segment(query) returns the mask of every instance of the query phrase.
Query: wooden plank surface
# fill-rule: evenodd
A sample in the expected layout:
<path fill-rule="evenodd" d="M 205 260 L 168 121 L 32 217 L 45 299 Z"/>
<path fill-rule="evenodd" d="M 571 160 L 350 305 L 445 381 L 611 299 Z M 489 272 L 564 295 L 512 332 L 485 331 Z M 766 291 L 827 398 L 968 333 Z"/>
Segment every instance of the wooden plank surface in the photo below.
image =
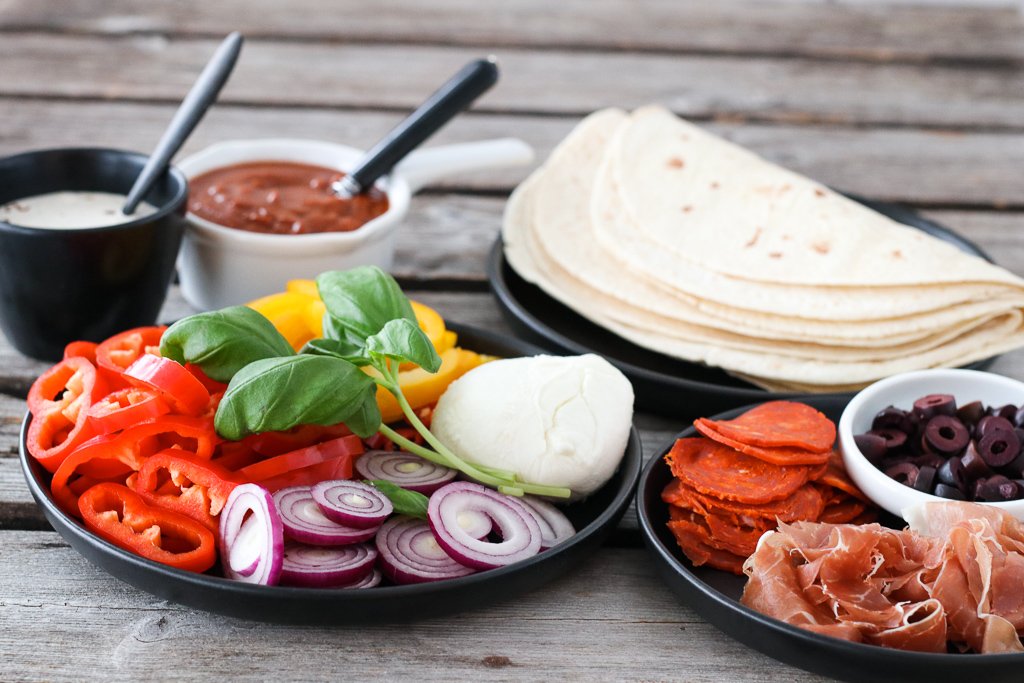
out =
<path fill-rule="evenodd" d="M 697 683 L 792 681 L 802 683 L 826 679 L 776 663 L 722 634 L 676 600 L 664 587 L 642 549 L 605 549 L 562 578 L 530 594 L 449 618 L 427 619 L 399 625 L 346 627 L 284 627 L 221 617 L 164 602 L 120 582 L 90 565 L 53 533 L 0 530 L 0 680 L 11 682 L 44 679 L 84 681 L 229 678 L 240 681 L 293 680 L 314 681 L 359 680 L 611 680 L 622 681 L 685 680 Z"/>
<path fill-rule="evenodd" d="M 944 207 L 1024 207 L 1024 133 L 950 132 L 908 129 L 865 129 L 816 126 L 708 123 L 708 129 L 747 146 L 770 159 L 837 188 L 875 198 Z M 35 148 L 84 144 L 143 150 L 151 148 L 174 111 L 172 106 L 135 103 L 0 100 L 0 154 L 6 155 Z M 318 139 L 365 147 L 386 133 L 401 117 L 399 113 L 374 111 L 323 111 L 300 109 L 219 106 L 209 113 L 185 147 L 184 155 L 218 141 L 245 138 L 290 137 Z M 441 131 L 430 145 L 512 136 L 522 138 L 535 148 L 539 163 L 572 128 L 579 118 L 496 114 L 466 114 Z M 524 178 L 530 168 L 513 168 L 465 174 L 434 185 L 443 189 L 504 194 Z"/>
<path fill-rule="evenodd" d="M 220 35 L 236 29 L 251 36 L 329 41 L 403 43 L 432 43 L 494 47 L 517 46 L 573 48 L 578 49 L 790 55 L 862 59 L 885 62 L 894 60 L 1011 63 L 1024 57 L 1021 14 L 1013 8 L 962 0 L 958 2 L 844 2 L 757 0 L 630 0 L 627 12 L 620 0 L 506 0 L 486 3 L 475 0 L 433 0 L 425 12 L 421 0 L 389 0 L 368 6 L 356 0 L 337 0 L 326 7 L 321 0 L 299 0 L 263 4 L 257 12 L 247 0 L 177 0 L 173 3 L 100 0 L 62 5 L 60 13 L 38 0 L 0 0 L 0 27 L 10 30 L 40 29 L 119 35 L 132 32 Z"/>
<path fill-rule="evenodd" d="M 610 104 L 630 108 L 653 102 L 663 103 L 682 115 L 701 118 L 736 115 L 758 120 L 865 124 L 994 127 L 1020 129 L 1024 118 L 1024 73 L 1020 69 L 984 70 L 938 65 L 870 64 L 792 59 L 559 51 L 539 51 L 509 48 L 500 51 L 502 81 L 478 101 L 477 110 L 507 112 L 581 115 Z M 410 110 L 467 61 L 481 56 L 480 49 L 431 46 L 362 45 L 251 40 L 220 99 L 222 103 L 319 107 L 368 107 Z M 112 37 L 101 41 L 89 36 L 9 32 L 0 43 L 0 92 L 7 96 L 33 96 L 177 102 L 181 98 L 216 46 L 216 40 L 154 36 Z"/>

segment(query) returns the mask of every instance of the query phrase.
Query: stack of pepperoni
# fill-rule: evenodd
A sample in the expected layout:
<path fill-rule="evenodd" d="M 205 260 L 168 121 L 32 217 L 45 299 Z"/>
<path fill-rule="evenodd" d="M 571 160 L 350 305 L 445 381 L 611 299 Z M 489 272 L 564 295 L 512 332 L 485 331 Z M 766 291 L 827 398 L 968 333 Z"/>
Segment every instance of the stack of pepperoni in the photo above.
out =
<path fill-rule="evenodd" d="M 834 423 L 814 408 L 797 402 L 773 401 L 761 405 L 732 420 L 698 419 L 693 425 L 704 436 L 678 439 L 665 458 L 675 478 L 661 494 L 671 509 L 668 525 L 685 555 L 697 566 L 706 565 L 741 575 L 745 559 L 753 553 L 761 535 L 782 523 L 802 520 L 835 523 L 860 523 L 874 520 L 874 510 L 846 474 L 842 461 L 833 448 L 836 432 Z"/>

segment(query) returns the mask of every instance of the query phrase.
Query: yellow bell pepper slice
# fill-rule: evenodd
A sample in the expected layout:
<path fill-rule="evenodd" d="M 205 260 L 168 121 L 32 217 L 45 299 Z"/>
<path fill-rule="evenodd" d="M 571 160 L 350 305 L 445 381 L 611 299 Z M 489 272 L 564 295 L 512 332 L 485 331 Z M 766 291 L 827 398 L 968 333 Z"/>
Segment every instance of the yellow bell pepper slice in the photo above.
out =
<path fill-rule="evenodd" d="M 320 298 L 319 292 L 315 281 L 310 279 L 296 279 L 290 280 L 286 283 L 286 292 L 302 294 L 318 299 Z"/>
<path fill-rule="evenodd" d="M 399 382 L 402 392 L 414 410 L 435 403 L 451 383 L 483 362 L 481 355 L 469 350 L 458 348 L 451 348 L 440 354 L 442 363 L 437 373 L 432 374 L 420 368 L 416 368 L 399 372 Z M 382 420 L 386 423 L 403 419 L 403 414 L 394 396 L 383 388 L 378 387 L 377 400 L 382 416 Z M 366 371 L 375 373 L 374 369 Z"/>

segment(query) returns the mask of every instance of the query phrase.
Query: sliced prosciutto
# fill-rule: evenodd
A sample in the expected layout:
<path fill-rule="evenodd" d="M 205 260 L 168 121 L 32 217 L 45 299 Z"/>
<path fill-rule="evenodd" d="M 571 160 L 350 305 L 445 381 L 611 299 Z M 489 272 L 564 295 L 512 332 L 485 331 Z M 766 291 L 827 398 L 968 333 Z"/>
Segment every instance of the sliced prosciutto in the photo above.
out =
<path fill-rule="evenodd" d="M 912 528 L 901 532 L 874 524 L 860 525 L 799 522 L 779 525 L 779 530 L 765 533 L 743 567 L 748 580 L 742 599 L 745 605 L 796 626 L 835 637 L 899 649 L 929 652 L 947 652 L 949 647 L 983 653 L 1024 652 L 1020 636 L 1024 630 L 1024 526 L 1008 514 L 988 505 L 931 502 L 904 513 Z"/>

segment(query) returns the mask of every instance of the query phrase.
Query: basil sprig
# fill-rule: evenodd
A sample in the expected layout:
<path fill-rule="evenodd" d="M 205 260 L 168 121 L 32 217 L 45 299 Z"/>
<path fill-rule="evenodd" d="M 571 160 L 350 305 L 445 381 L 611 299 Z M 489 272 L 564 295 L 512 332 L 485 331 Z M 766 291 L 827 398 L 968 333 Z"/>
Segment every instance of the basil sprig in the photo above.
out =
<path fill-rule="evenodd" d="M 357 436 L 366 437 L 379 432 L 402 448 L 438 464 L 457 469 L 473 479 L 515 495 L 526 493 L 568 498 L 569 489 L 522 483 L 513 474 L 473 465 L 458 457 L 426 428 L 403 395 L 398 378 L 400 363 L 412 363 L 431 373 L 438 371 L 442 362 L 432 343 L 419 327 L 411 305 L 394 278 L 377 267 L 367 266 L 345 271 L 328 271 L 317 278 L 318 289 L 326 308 L 323 338 L 309 341 L 298 356 L 262 315 L 241 306 L 184 318 L 165 334 L 166 356 L 196 364 L 212 378 L 230 382 L 217 410 L 214 423 L 220 436 L 235 440 L 259 432 L 284 430 L 303 424 L 332 424 L 343 421 Z M 379 386 L 393 395 L 409 424 L 421 434 L 429 447 L 414 443 L 382 423 L 376 397 Z"/>
<path fill-rule="evenodd" d="M 256 361 L 271 358 L 294 355 L 294 350 L 268 319 L 254 310 L 244 306 L 235 306 L 219 310 L 196 314 L 180 320 L 169 327 L 162 336 L 160 349 L 161 355 L 181 363 L 191 363 L 200 367 L 206 375 L 217 381 L 228 382 L 239 370 Z"/>

